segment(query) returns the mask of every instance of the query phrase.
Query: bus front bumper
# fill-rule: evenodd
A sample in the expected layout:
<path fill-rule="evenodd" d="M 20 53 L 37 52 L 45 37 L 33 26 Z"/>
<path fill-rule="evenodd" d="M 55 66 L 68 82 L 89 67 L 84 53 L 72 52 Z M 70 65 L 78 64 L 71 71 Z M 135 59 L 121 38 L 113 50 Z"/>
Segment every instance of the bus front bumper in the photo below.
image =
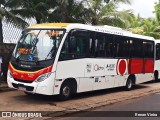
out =
<path fill-rule="evenodd" d="M 50 77 L 45 79 L 45 80 L 40 82 L 34 81 L 30 83 L 20 82 L 13 79 L 15 78 L 11 78 L 8 74 L 7 77 L 7 79 L 8 87 L 16 89 L 27 92 L 31 93 L 35 94 L 34 93 L 38 94 L 47 95 L 52 95 L 54 94 L 54 90 L 53 90 L 55 74 L 51 74 L 51 76 Z"/>

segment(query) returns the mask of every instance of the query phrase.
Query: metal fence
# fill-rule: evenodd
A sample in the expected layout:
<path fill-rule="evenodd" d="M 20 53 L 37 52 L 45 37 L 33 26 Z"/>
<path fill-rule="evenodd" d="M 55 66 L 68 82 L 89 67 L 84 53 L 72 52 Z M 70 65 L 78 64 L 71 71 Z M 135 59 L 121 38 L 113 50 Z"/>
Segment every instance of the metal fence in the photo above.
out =
<path fill-rule="evenodd" d="M 4 43 L 17 43 L 18 39 L 19 39 L 22 31 L 22 29 L 19 29 L 13 25 L 9 23 L 6 23 L 5 21 L 1 22 L 3 23 L 3 33 L 4 41 L 3 39 Z M 26 19 L 25 21 L 30 25 L 35 24 L 36 24 L 36 23 L 35 19 Z"/>
<path fill-rule="evenodd" d="M 15 42 L 16 44 L 19 39 L 21 35 L 22 29 L 19 29 L 13 25 L 9 23 L 6 23 L 4 20 L 2 24 L 3 24 L 2 28 L 3 26 L 3 30 L 4 44 L 0 44 L 0 56 L 1 56 L 3 60 L 2 65 L 3 76 L 2 78 L 5 82 L 7 77 L 8 64 L 10 60 L 11 56 L 12 53 L 15 46 Z M 26 21 L 29 25 L 36 24 L 36 21 L 33 19 L 27 19 Z"/>

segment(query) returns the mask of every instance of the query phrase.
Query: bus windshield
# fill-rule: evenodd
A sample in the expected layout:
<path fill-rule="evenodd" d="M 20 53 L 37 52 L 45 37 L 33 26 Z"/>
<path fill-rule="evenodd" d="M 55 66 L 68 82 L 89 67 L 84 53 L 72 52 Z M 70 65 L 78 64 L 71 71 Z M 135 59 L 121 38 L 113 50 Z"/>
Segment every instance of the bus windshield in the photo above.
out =
<path fill-rule="evenodd" d="M 65 29 L 40 29 L 32 30 L 34 29 L 29 30 L 29 29 L 25 31 L 24 30 L 21 37 L 17 44 L 13 53 L 13 57 L 14 57 L 19 60 L 30 61 L 39 61 L 51 59 L 55 57 L 56 53 L 57 50 L 60 44 L 65 32 Z"/>

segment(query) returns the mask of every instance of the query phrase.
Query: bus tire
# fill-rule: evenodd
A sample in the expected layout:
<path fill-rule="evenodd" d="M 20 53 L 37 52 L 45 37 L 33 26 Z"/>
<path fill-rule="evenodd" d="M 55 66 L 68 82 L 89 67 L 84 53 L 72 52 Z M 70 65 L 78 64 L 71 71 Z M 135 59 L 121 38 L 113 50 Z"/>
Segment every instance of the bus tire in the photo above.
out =
<path fill-rule="evenodd" d="M 61 87 L 59 96 L 59 100 L 67 100 L 68 99 L 72 96 L 73 92 L 72 87 L 70 82 L 64 82 Z"/>
<path fill-rule="evenodd" d="M 158 81 L 158 77 L 159 77 L 158 71 L 155 71 L 154 74 L 154 79 L 156 83 Z"/>
<path fill-rule="evenodd" d="M 134 79 L 133 81 L 132 77 L 129 77 L 126 83 L 125 89 L 129 91 L 130 90 L 132 89 L 134 84 Z"/>

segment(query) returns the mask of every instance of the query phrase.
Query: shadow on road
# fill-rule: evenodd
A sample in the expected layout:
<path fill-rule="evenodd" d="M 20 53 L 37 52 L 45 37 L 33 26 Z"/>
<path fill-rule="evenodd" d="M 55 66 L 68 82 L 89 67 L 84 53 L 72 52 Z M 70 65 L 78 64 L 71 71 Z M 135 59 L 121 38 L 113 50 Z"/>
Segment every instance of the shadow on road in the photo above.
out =
<path fill-rule="evenodd" d="M 53 105 L 51 104 L 56 105 L 52 102 L 63 102 L 65 101 L 60 101 L 58 100 L 58 96 L 55 95 L 53 96 L 40 95 L 36 94 L 30 95 L 26 95 L 25 93 L 20 95 L 14 96 L 14 100 L 15 99 L 18 101 L 24 101 L 29 103 L 32 102 L 36 102 L 34 103 L 39 104 L 49 102 L 49 104 L 50 104 Z M 119 87 L 117 88 L 113 88 L 101 90 L 93 91 L 89 92 L 79 93 L 75 95 L 69 100 L 67 101 L 74 100 L 88 98 L 96 96 L 99 96 L 107 94 L 111 94 L 117 92 L 125 92 L 125 91 L 124 87 Z M 148 88 L 146 87 L 148 86 L 139 85 L 137 85 L 131 90 L 134 91 L 138 89 Z M 148 83 L 146 84 L 150 84 L 152 83 Z"/>
<path fill-rule="evenodd" d="M 149 84 L 160 83 L 160 79 L 156 80 L 158 81 L 152 80 L 141 84 Z"/>
<path fill-rule="evenodd" d="M 113 93 L 126 91 L 124 87 L 116 87 L 118 88 L 113 88 L 101 90 L 94 91 L 81 93 L 75 95 L 75 97 L 74 95 L 72 99 L 81 99 L 90 97 L 99 96 L 107 94 L 112 94 Z M 131 91 L 133 91 L 139 89 L 147 88 L 147 86 L 137 85 L 135 86 L 134 87 Z"/>

